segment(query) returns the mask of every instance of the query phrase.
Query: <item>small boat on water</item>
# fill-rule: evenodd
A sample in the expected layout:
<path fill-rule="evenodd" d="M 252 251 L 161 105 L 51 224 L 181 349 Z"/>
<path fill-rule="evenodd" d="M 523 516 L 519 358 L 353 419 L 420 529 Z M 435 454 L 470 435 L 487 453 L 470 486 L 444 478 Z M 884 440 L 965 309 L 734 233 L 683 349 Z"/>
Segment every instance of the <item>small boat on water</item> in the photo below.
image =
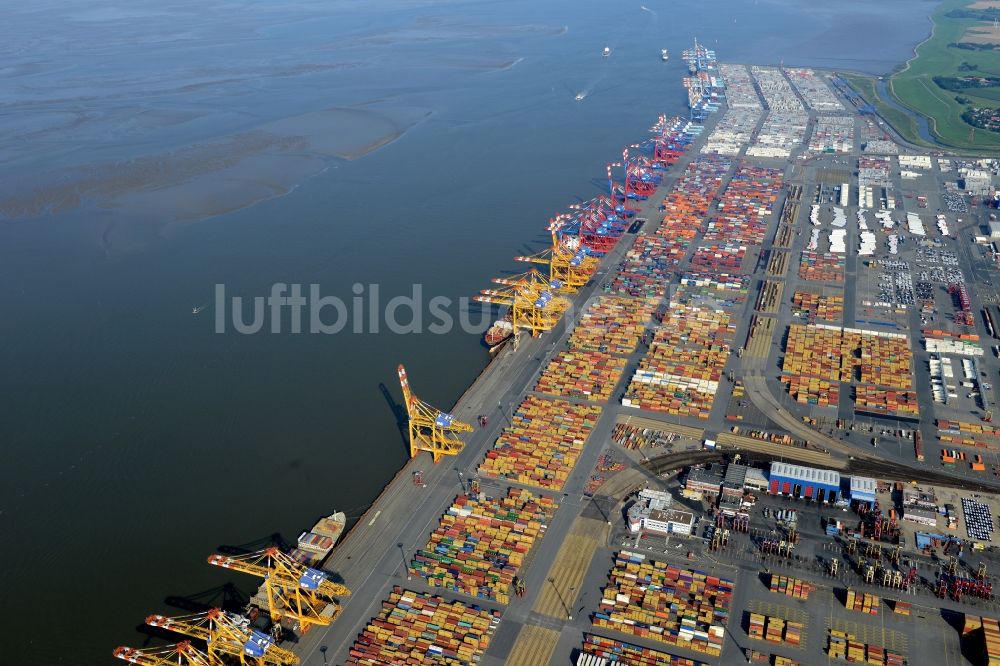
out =
<path fill-rule="evenodd" d="M 576 95 L 575 100 L 577 101 L 581 101 L 586 97 L 586 93 L 582 92 Z"/>
<path fill-rule="evenodd" d="M 662 49 L 661 52 L 661 60 L 664 61 L 668 61 L 669 59 L 669 53 L 667 49 Z"/>
<path fill-rule="evenodd" d="M 608 57 L 610 55 L 611 51 L 610 47 L 605 47 L 603 51 L 603 55 L 604 57 Z"/>
<path fill-rule="evenodd" d="M 198 315 L 196 314 L 198 314 L 205 309 L 206 306 L 197 306 L 199 307 L 194 307 L 192 310 L 192 314 Z"/>

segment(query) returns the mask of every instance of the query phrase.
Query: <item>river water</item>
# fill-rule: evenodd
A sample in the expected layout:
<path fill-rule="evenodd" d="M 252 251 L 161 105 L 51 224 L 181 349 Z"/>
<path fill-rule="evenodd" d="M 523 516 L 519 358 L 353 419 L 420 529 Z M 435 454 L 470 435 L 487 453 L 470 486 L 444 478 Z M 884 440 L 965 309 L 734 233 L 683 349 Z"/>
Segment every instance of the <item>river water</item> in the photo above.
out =
<path fill-rule="evenodd" d="M 149 612 L 173 613 L 252 589 L 253 581 L 207 566 L 204 558 L 219 547 L 264 545 L 277 536 L 289 542 L 316 518 L 339 508 L 357 516 L 405 460 L 406 453 L 387 394 L 398 401 L 397 362 L 406 362 L 415 391 L 435 405 L 450 406 L 487 362 L 477 334 L 460 330 L 416 333 L 372 332 L 367 311 L 336 335 L 292 334 L 287 311 L 279 333 L 238 334 L 228 319 L 217 334 L 215 284 L 246 300 L 269 295 L 274 283 L 313 285 L 350 303 L 356 283 L 366 304 L 375 284 L 382 304 L 420 284 L 425 297 L 461 298 L 488 286 L 489 277 L 518 268 L 509 258 L 544 246 L 546 220 L 569 203 L 597 195 L 607 163 L 644 134 L 659 113 L 683 113 L 680 52 L 697 36 L 725 61 L 824 66 L 886 73 L 927 33 L 930 1 L 839 2 L 833 10 L 809 1 L 750 0 L 616 2 L 267 0 L 39 1 L 7 10 L 2 44 L 0 224 L 0 393 L 3 397 L 0 521 L 5 664 L 104 664 L 115 644 L 144 644 L 136 627 Z M 449 313 L 481 319 L 479 309 L 458 304 Z"/>

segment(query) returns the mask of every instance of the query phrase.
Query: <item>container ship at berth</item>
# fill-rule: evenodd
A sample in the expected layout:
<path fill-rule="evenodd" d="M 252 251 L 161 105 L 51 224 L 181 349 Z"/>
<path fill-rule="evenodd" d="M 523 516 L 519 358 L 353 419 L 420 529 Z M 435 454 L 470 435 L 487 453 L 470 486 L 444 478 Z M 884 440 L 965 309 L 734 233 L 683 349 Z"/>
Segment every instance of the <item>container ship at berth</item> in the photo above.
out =
<path fill-rule="evenodd" d="M 491 353 L 496 353 L 503 345 L 508 340 L 513 336 L 513 325 L 510 318 L 504 318 L 496 321 L 493 324 L 487 331 L 484 336 L 484 342 L 489 348 Z"/>
<path fill-rule="evenodd" d="M 702 121 L 712 113 L 719 109 L 724 94 L 725 86 L 723 79 L 717 70 L 717 60 L 715 52 L 698 43 L 696 38 L 693 48 L 684 50 L 681 58 L 687 63 L 690 76 L 683 78 L 683 84 L 688 93 L 688 103 L 691 119 L 695 121 Z"/>
<path fill-rule="evenodd" d="M 337 512 L 319 520 L 310 530 L 302 533 L 298 538 L 297 547 L 290 552 L 289 556 L 296 561 L 307 566 L 311 566 L 322 562 L 332 551 L 344 530 L 346 523 L 346 515 L 342 512 Z"/>

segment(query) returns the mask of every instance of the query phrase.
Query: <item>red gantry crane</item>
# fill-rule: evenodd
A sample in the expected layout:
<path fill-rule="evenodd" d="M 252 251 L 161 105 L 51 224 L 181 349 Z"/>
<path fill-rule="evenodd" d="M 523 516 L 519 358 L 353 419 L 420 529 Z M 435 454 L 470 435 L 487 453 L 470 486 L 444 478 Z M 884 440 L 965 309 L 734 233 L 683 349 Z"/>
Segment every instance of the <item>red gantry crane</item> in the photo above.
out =
<path fill-rule="evenodd" d="M 631 154 L 630 149 L 637 149 L 641 146 L 637 144 L 627 147 L 623 152 L 623 163 L 625 167 L 625 176 L 624 195 L 627 200 L 645 200 L 654 194 L 663 177 L 654 171 L 653 163 L 647 158 L 639 153 Z"/>

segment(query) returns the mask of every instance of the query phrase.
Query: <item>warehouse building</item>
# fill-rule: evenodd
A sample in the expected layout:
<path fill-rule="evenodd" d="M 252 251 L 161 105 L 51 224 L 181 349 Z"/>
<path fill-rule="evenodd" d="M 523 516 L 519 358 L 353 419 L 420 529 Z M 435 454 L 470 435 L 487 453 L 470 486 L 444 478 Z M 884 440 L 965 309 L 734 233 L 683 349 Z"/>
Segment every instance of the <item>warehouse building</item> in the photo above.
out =
<path fill-rule="evenodd" d="M 670 508 L 672 501 L 672 497 L 669 493 L 650 489 L 643 489 L 638 496 L 638 502 L 647 505 L 650 509 L 657 510 L 664 510 Z"/>
<path fill-rule="evenodd" d="M 641 530 L 664 535 L 675 534 L 690 535 L 694 522 L 694 515 L 689 512 L 672 508 L 672 497 L 666 492 L 645 489 L 638 494 L 637 501 L 627 510 L 629 531 L 635 533 Z"/>
<path fill-rule="evenodd" d="M 757 491 L 766 492 L 768 489 L 768 482 L 765 472 L 761 469 L 750 467 L 747 471 L 745 482 L 746 488 L 751 491 Z"/>
<path fill-rule="evenodd" d="M 877 485 L 875 480 L 867 477 L 851 476 L 849 479 L 849 498 L 853 501 L 866 503 L 870 508 L 875 502 Z"/>
<path fill-rule="evenodd" d="M 967 194 L 975 196 L 984 196 L 989 195 L 992 183 L 991 175 L 988 171 L 973 169 L 963 169 L 960 170 L 963 188 Z"/>
<path fill-rule="evenodd" d="M 813 499 L 819 502 L 832 503 L 836 500 L 841 488 L 840 474 L 835 471 L 807 467 L 778 462 L 772 462 L 769 477 L 769 493 L 773 495 L 786 495 L 798 498 Z"/>
<path fill-rule="evenodd" d="M 703 468 L 699 467 L 695 467 L 691 468 L 687 476 L 684 487 L 689 497 L 702 496 L 708 499 L 713 500 L 719 494 L 723 479 L 723 473 L 720 466 L 716 465 Z"/>
<path fill-rule="evenodd" d="M 902 494 L 902 503 L 904 507 L 912 507 L 935 511 L 937 508 L 937 500 L 936 496 L 932 490 L 926 491 L 919 489 L 915 489 L 905 488 Z"/>
<path fill-rule="evenodd" d="M 634 533 L 641 531 L 665 535 L 673 534 L 690 535 L 694 522 L 694 516 L 691 512 L 674 509 L 651 509 L 647 506 L 642 504 L 636 504 L 628 510 L 628 523 L 630 532 Z"/>
<path fill-rule="evenodd" d="M 989 234 L 990 238 L 995 239 L 1000 239 L 1000 221 L 994 220 L 990 220 L 988 223 Z"/>
<path fill-rule="evenodd" d="M 649 515 L 643 518 L 642 525 L 643 530 L 659 534 L 670 534 L 691 535 L 694 518 L 692 513 L 680 510 L 671 509 L 666 511 L 650 510 Z"/>
<path fill-rule="evenodd" d="M 719 508 L 727 515 L 732 516 L 742 508 L 748 466 L 732 463 L 727 466 L 721 489 L 721 494 L 719 500 Z"/>
<path fill-rule="evenodd" d="M 937 523 L 937 512 L 931 510 L 910 506 L 903 508 L 903 520 L 904 520 L 931 527 L 936 527 Z"/>

